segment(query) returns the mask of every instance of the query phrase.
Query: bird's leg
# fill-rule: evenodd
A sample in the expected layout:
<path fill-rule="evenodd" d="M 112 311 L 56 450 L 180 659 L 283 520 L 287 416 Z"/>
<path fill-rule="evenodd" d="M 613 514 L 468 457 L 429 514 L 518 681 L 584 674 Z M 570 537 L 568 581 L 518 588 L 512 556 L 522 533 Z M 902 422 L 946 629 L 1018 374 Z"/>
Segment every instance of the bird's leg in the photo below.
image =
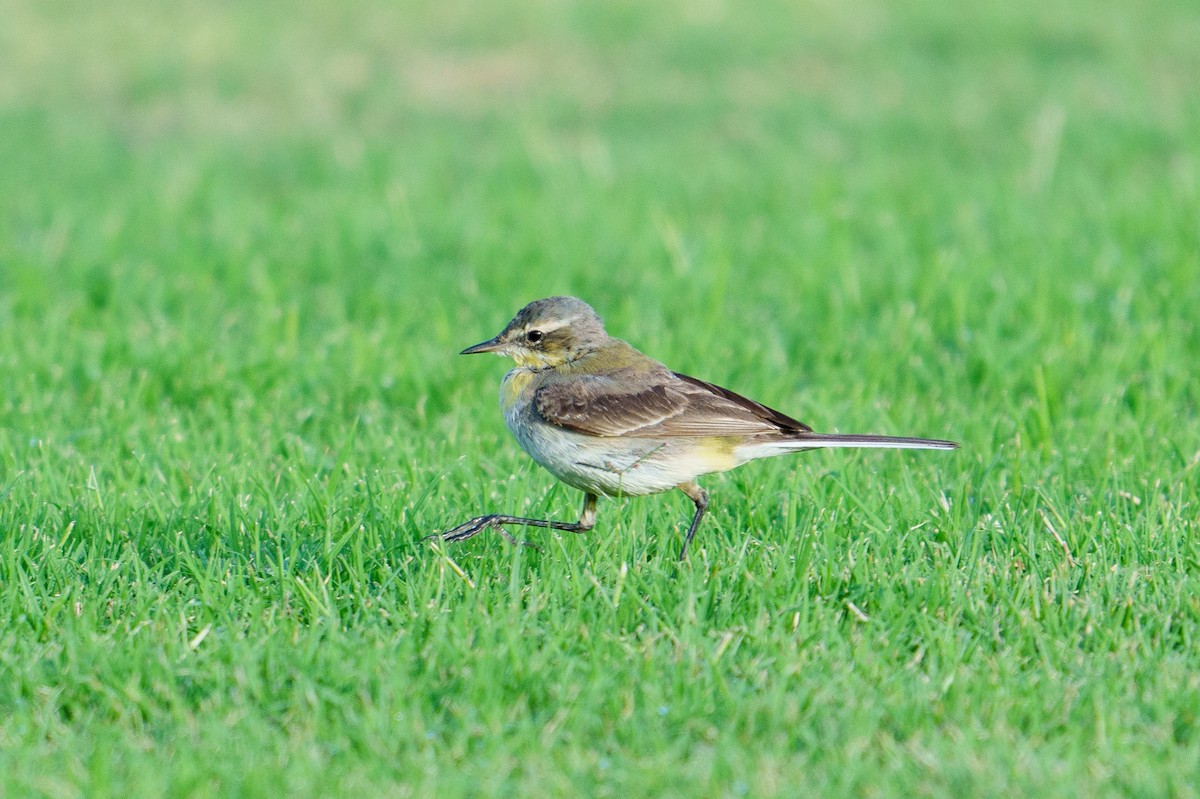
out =
<path fill-rule="evenodd" d="M 424 540 L 439 539 L 448 542 L 458 542 L 466 540 L 492 527 L 500 532 L 510 543 L 533 546 L 530 542 L 519 542 L 502 527 L 507 524 L 547 528 L 576 533 L 584 533 L 593 528 L 595 523 L 597 495 L 585 492 L 584 504 L 579 521 L 572 523 L 549 520 L 534 519 L 500 514 L 491 514 L 475 518 L 450 530 L 426 536 Z"/>
<path fill-rule="evenodd" d="M 706 511 L 708 503 L 708 493 L 692 480 L 678 486 L 693 502 L 695 506 L 695 512 L 685 538 L 685 542 L 681 550 L 679 558 L 681 562 L 686 559 L 687 550 Z"/>

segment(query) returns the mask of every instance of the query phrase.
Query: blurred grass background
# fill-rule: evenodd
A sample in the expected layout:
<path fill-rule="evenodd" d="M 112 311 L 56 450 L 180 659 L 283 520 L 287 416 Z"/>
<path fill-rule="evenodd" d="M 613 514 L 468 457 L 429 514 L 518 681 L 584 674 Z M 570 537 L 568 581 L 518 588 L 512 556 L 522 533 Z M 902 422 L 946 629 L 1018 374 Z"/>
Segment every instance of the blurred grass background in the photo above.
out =
<path fill-rule="evenodd" d="M 952 7 L 937 3 L 512 3 L 40 3 L 0 0 L 0 756 L 0 794 L 61 796 L 495 793 L 629 795 L 1196 795 L 1200 757 L 1200 540 L 1197 533 L 1200 262 L 1200 11 L 1190 2 L 1048 2 Z M 931 435 L 965 442 L 956 455 L 814 454 L 708 479 L 715 510 L 688 565 L 673 564 L 688 505 L 678 496 L 605 503 L 589 537 L 548 537 L 544 554 L 481 538 L 442 555 L 415 541 L 487 509 L 575 518 L 577 498 L 532 466 L 505 431 L 494 401 L 501 365 L 452 355 L 497 331 L 524 302 L 559 292 L 588 299 L 617 334 L 676 368 L 754 396 L 821 429 Z"/>

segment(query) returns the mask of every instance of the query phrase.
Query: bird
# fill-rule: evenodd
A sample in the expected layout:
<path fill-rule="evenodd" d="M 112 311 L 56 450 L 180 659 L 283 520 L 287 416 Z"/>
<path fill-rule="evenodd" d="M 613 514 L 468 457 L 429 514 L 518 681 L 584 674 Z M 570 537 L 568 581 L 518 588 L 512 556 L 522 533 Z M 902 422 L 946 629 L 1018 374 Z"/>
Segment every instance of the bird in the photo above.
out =
<path fill-rule="evenodd" d="M 607 332 L 601 318 L 589 304 L 575 297 L 557 296 L 531 301 L 494 337 L 464 349 L 460 354 L 494 353 L 516 361 L 500 386 L 500 404 L 507 427 L 528 456 L 565 484 L 584 492 L 584 503 L 578 522 L 566 522 L 490 513 L 425 538 L 459 543 L 491 528 L 501 533 L 511 544 L 521 543 L 504 526 L 530 526 L 583 534 L 595 527 L 597 498 L 650 495 L 679 489 L 695 506 L 679 557 L 683 561 L 709 506 L 709 495 L 695 480 L 702 475 L 727 471 L 753 460 L 820 448 L 957 449 L 957 442 L 925 438 L 816 432 L 804 423 L 725 388 L 672 370 Z"/>

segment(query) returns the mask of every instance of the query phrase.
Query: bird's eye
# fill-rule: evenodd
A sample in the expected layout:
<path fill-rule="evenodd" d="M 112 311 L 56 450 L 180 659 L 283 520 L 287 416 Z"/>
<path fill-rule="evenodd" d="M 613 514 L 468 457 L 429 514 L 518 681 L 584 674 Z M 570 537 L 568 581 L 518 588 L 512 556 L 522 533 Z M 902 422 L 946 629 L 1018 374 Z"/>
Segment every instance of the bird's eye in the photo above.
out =
<path fill-rule="evenodd" d="M 529 330 L 526 335 L 527 342 L 536 343 L 543 339 L 544 335 L 540 330 Z"/>

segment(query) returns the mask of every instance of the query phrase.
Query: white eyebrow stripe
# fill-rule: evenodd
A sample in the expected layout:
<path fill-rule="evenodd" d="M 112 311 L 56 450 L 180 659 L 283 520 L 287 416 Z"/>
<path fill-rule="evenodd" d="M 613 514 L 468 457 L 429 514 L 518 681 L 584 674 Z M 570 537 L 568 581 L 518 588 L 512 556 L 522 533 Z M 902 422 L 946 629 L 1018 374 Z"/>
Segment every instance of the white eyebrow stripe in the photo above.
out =
<path fill-rule="evenodd" d="M 535 325 L 530 327 L 530 329 L 536 329 L 544 333 L 548 333 L 570 325 L 578 317 L 569 317 L 569 318 L 557 320 L 543 325 Z"/>

